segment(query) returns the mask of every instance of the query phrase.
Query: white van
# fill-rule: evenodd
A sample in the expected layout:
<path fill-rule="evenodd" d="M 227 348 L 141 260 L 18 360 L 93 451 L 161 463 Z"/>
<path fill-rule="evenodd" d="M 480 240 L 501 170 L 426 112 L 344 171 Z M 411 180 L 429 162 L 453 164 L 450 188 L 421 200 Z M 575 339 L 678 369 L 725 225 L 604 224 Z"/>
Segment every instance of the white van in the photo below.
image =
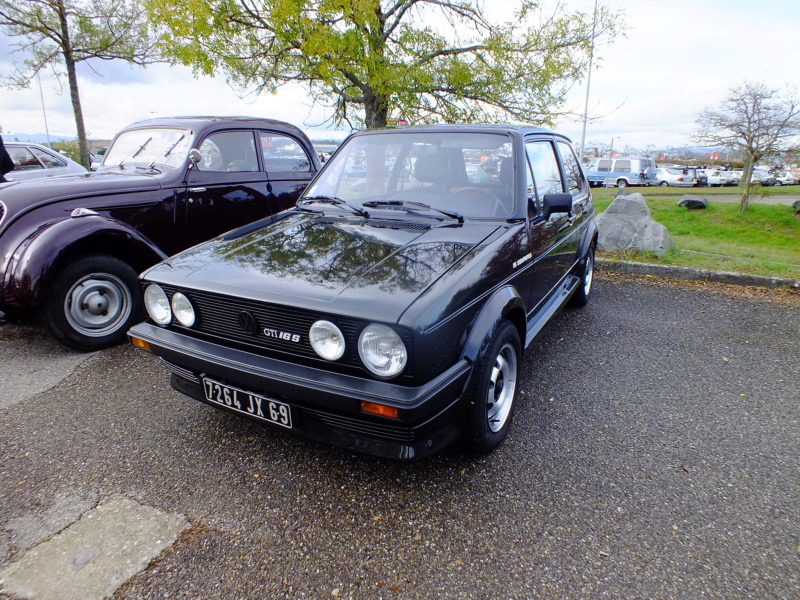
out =
<path fill-rule="evenodd" d="M 599 187 L 603 185 L 611 187 L 646 186 L 655 184 L 655 164 L 652 159 L 639 157 L 603 157 L 594 158 L 590 161 L 586 171 L 587 178 L 591 186 Z"/>

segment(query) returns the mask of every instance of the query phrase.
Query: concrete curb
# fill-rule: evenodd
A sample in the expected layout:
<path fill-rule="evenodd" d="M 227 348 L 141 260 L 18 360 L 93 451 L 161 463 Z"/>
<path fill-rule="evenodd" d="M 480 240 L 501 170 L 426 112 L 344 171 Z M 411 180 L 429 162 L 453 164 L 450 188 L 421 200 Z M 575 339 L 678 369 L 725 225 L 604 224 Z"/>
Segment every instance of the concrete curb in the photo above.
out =
<path fill-rule="evenodd" d="M 673 279 L 693 281 L 704 281 L 754 287 L 781 288 L 785 286 L 800 291 L 800 280 L 787 278 L 771 277 L 679 267 L 664 265 L 612 260 L 610 259 L 597 258 L 596 263 L 600 271 L 605 271 L 638 275 L 647 275 L 669 279 Z"/>

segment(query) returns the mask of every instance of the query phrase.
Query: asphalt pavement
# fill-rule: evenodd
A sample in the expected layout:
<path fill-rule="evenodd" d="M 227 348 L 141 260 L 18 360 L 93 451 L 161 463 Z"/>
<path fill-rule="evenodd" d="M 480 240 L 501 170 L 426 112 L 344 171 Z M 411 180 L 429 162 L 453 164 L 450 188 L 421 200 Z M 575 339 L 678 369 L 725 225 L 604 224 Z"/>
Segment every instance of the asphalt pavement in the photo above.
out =
<path fill-rule="evenodd" d="M 151 356 L 124 345 L 97 354 L 51 388 L 7 401 L 0 409 L 0 576 L 5 591 L 24 589 L 25 577 L 55 578 L 45 567 L 23 571 L 24 561 L 111 510 L 156 515 L 174 525 L 137 563 L 136 574 L 122 576 L 115 599 L 328 599 L 440 599 L 643 598 L 797 599 L 800 595 L 800 309 L 797 302 L 782 304 L 780 295 L 735 294 L 604 275 L 588 308 L 561 312 L 534 343 L 524 365 L 521 402 L 508 440 L 491 456 L 477 457 L 454 448 L 420 464 L 394 464 L 319 445 L 231 416 L 171 391 L 165 369 Z M 9 323 L 0 327 L 0 373 L 10 369 L 6 357 L 26 352 L 44 359 L 62 351 L 44 342 L 38 325 Z M 75 578 L 119 545 L 104 540 L 73 545 L 63 578 Z"/>

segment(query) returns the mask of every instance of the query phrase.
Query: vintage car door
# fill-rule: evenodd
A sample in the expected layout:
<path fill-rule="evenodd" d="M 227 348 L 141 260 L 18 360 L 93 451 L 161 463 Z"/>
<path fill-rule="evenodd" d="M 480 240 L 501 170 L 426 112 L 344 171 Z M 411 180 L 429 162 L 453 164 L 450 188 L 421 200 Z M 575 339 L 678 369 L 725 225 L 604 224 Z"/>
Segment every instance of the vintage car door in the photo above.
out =
<path fill-rule="evenodd" d="M 199 243 L 232 229 L 274 213 L 276 208 L 270 197 L 268 179 L 258 160 L 255 131 L 243 130 L 217 131 L 206 137 L 198 146 L 202 159 L 189 171 L 184 208 L 185 217 L 183 227 L 188 245 Z"/>
<path fill-rule="evenodd" d="M 545 217 L 543 205 L 545 195 L 566 192 L 562 173 L 555 146 L 550 138 L 526 139 L 525 147 L 529 165 L 528 206 L 528 223 L 532 257 L 534 264 L 528 271 L 531 282 L 529 288 L 530 292 L 529 307 L 533 310 L 549 297 L 569 268 L 573 257 L 571 252 L 564 244 L 571 230 L 570 217 L 568 213 L 557 213 Z"/>
<path fill-rule="evenodd" d="M 278 212 L 293 207 L 302 192 L 316 173 L 315 165 L 302 143 L 285 133 L 279 133 L 272 131 L 261 130 L 257 134 L 260 153 L 269 184 L 270 198 L 274 205 L 274 211 Z"/>

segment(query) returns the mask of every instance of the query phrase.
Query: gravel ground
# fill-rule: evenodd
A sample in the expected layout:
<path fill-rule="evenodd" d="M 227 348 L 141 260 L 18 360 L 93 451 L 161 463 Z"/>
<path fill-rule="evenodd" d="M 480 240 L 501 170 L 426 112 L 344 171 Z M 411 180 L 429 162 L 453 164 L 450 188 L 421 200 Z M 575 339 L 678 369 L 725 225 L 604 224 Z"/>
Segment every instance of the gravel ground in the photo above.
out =
<path fill-rule="evenodd" d="M 170 391 L 164 369 L 150 356 L 126 346 L 105 351 L 54 388 L 0 411 L 0 569 L 21 555 L 27 543 L 10 525 L 68 499 L 102 499 L 118 494 L 187 517 L 193 526 L 157 560 L 117 591 L 116 599 L 347 598 L 364 599 L 731 598 L 800 598 L 800 303 L 797 295 L 692 284 L 671 285 L 604 274 L 588 308 L 561 312 L 533 345 L 525 363 L 522 399 L 509 439 L 494 455 L 477 458 L 454 448 L 418 465 L 393 464 L 318 445 L 230 416 Z M 9 323 L 0 334 L 9 338 L 17 326 Z"/>

